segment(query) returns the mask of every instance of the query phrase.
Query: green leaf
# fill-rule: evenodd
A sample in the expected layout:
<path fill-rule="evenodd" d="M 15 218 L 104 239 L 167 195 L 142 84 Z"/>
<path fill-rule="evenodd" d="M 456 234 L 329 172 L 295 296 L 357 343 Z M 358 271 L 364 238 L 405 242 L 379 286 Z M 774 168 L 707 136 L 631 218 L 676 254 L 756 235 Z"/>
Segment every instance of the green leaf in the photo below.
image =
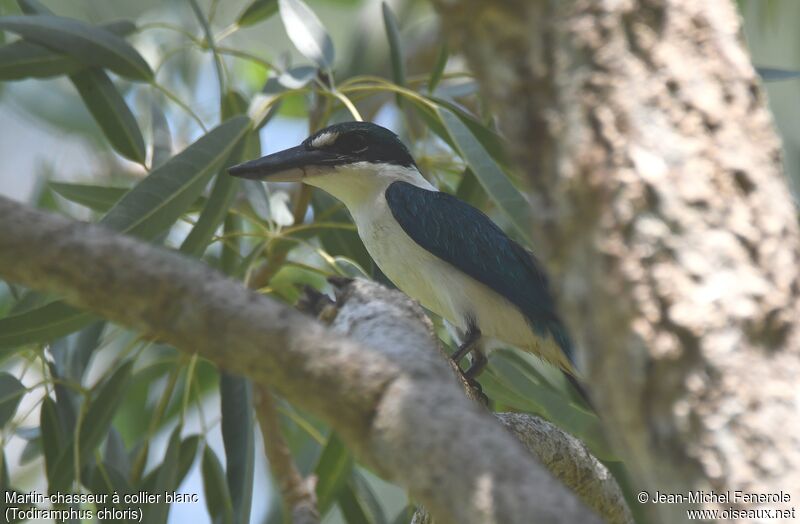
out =
<path fill-rule="evenodd" d="M 564 394 L 555 390 L 548 379 L 533 366 L 536 357 L 504 349 L 500 349 L 492 354 L 489 367 L 481 376 L 481 385 L 489 397 L 512 408 L 540 415 L 581 440 L 587 445 L 594 455 L 602 460 L 616 460 L 605 438 L 599 418 L 594 414 L 570 401 Z"/>
<path fill-rule="evenodd" d="M 228 120 L 215 128 L 161 166 L 155 169 L 143 180 L 122 197 L 100 222 L 115 230 L 147 239 L 153 239 L 172 225 L 201 193 L 211 176 L 220 169 L 236 145 L 250 128 L 250 119 L 240 116 Z"/>
<path fill-rule="evenodd" d="M 457 188 L 455 195 L 460 199 L 480 209 L 484 208 L 488 197 L 486 193 L 475 175 L 468 167 L 464 172 L 462 179 Z"/>
<path fill-rule="evenodd" d="M 237 20 L 237 24 L 242 27 L 250 26 L 267 19 L 273 16 L 278 10 L 278 0 L 255 0 L 244 10 Z"/>
<path fill-rule="evenodd" d="M 115 412 L 122 401 L 130 383 L 133 361 L 128 361 L 119 368 L 100 385 L 95 387 L 86 413 L 82 421 L 78 437 L 79 466 L 83 467 L 93 458 L 95 449 L 102 443 L 109 431 Z M 62 449 L 53 469 L 50 489 L 58 491 L 66 488 L 75 476 L 74 435 Z"/>
<path fill-rule="evenodd" d="M 403 58 L 400 33 L 397 18 L 386 1 L 382 1 L 382 9 L 383 19 L 388 40 L 390 51 L 394 82 L 401 86 L 405 86 L 405 66 Z"/>
<path fill-rule="evenodd" d="M 29 78 L 43 78 L 74 74 L 88 67 L 84 63 L 70 56 L 53 51 L 43 46 L 24 40 L 19 40 L 0 47 L 0 80 L 17 80 Z M 101 25 L 100 27 L 119 36 L 125 36 L 135 31 L 136 25 L 129 21 L 118 21 Z"/>
<path fill-rule="evenodd" d="M 102 443 L 108 434 L 115 413 L 123 398 L 130 383 L 133 366 L 133 361 L 128 361 L 119 368 L 98 387 L 96 387 L 92 395 L 92 399 L 81 425 L 79 447 L 81 455 L 88 455 Z"/>
<path fill-rule="evenodd" d="M 154 102 L 151 105 L 152 146 L 152 151 L 151 168 L 155 169 L 165 163 L 172 155 L 172 140 L 168 122 L 161 107 L 158 103 Z"/>
<path fill-rule="evenodd" d="M 328 69 L 332 66 L 334 59 L 334 50 L 332 40 L 320 20 L 307 4 L 301 0 L 279 0 L 280 15 L 289 38 L 300 53 L 317 64 L 320 68 Z"/>
<path fill-rule="evenodd" d="M 106 73 L 102 69 L 92 68 L 74 74 L 70 77 L 86 106 L 102 130 L 105 136 L 114 149 L 123 156 L 140 164 L 144 164 L 146 155 L 144 140 L 136 120 L 122 96 Z"/>
<path fill-rule="evenodd" d="M 50 352 L 59 377 L 71 381 L 80 383 L 92 354 L 100 342 L 100 337 L 105 326 L 105 321 L 97 321 L 83 329 L 73 338 L 60 341 L 58 348 L 54 347 L 50 348 Z"/>
<path fill-rule="evenodd" d="M 446 43 L 440 47 L 434 67 L 433 67 L 427 88 L 429 93 L 433 93 L 441 80 L 443 74 L 445 70 L 449 57 L 449 50 Z"/>
<path fill-rule="evenodd" d="M 206 446 L 203 453 L 202 471 L 204 490 L 208 511 L 211 518 L 214 523 L 232 524 L 234 522 L 233 517 L 233 508 L 230 494 L 220 462 L 211 448 Z"/>
<path fill-rule="evenodd" d="M 227 465 L 227 491 L 230 495 L 235 523 L 248 523 L 250 518 L 253 484 L 255 445 L 254 439 L 253 396 L 252 386 L 249 380 L 243 377 L 233 376 L 222 371 L 220 378 L 220 388 L 222 423 L 222 433 Z"/>
<path fill-rule="evenodd" d="M 66 335 L 79 329 L 96 318 L 91 314 L 79 311 L 62 302 L 51 302 L 43 306 L 0 319 L 0 349 L 17 347 L 26 344 L 47 342 Z"/>
<path fill-rule="evenodd" d="M 498 163 L 507 170 L 510 165 L 505 150 L 503 142 L 503 138 L 469 113 L 465 111 L 458 105 L 448 100 L 437 97 L 429 97 L 429 100 L 449 110 L 459 117 L 464 124 L 492 157 Z"/>
<path fill-rule="evenodd" d="M 3 372 L 0 375 L 0 427 L 4 426 L 14 415 L 22 398 L 26 394 L 26 389 L 22 383 L 14 376 L 9 373 Z"/>
<path fill-rule="evenodd" d="M 352 469 L 353 461 L 350 453 L 335 433 L 331 433 L 317 463 L 314 473 L 318 480 L 316 487 L 316 492 L 320 516 L 324 516 L 331 507 L 350 476 Z"/>
<path fill-rule="evenodd" d="M 52 11 L 43 4 L 37 0 L 16 0 L 22 12 L 29 15 L 36 14 L 53 14 Z"/>
<path fill-rule="evenodd" d="M 182 252 L 198 257 L 202 255 L 215 232 L 223 221 L 233 200 L 239 190 L 239 179 L 228 175 L 224 170 L 217 174 L 214 185 L 208 200 L 193 228 L 184 240 L 180 248 Z M 247 101 L 237 91 L 228 91 L 222 98 L 222 112 L 223 118 L 229 118 L 235 115 L 246 113 L 247 107 Z M 241 140 L 226 162 L 226 166 L 243 160 L 242 155 L 246 141 Z"/>
<path fill-rule="evenodd" d="M 101 186 L 81 184 L 64 183 L 60 182 L 50 181 L 48 183 L 51 189 L 64 198 L 70 201 L 99 212 L 106 212 L 114 206 L 130 188 L 124 187 Z"/>
<path fill-rule="evenodd" d="M 795 71 L 775 68 L 763 67 L 756 67 L 757 72 L 765 82 L 788 80 L 795 79 L 800 77 L 800 71 Z"/>
<path fill-rule="evenodd" d="M 27 40 L 44 46 L 52 50 L 66 54 L 86 65 L 107 68 L 121 75 L 134 80 L 149 81 L 153 80 L 153 73 L 148 64 L 130 44 L 120 37 L 104 29 L 73 19 L 44 14 L 0 17 L 0 29 L 7 30 L 18 34 Z"/>
<path fill-rule="evenodd" d="M 409 505 L 404 508 L 398 512 L 393 521 L 393 524 L 409 524 L 412 520 L 414 514 L 415 514 L 416 509 L 413 505 Z"/>
<path fill-rule="evenodd" d="M 153 493 L 162 493 L 174 491 L 177 479 L 181 445 L 180 435 L 181 431 L 180 425 L 175 428 L 170 437 L 162 463 L 155 478 Z M 147 504 L 144 508 L 144 514 L 141 522 L 157 524 L 166 523 L 168 518 L 171 505 L 164 502 L 155 504 Z"/>
<path fill-rule="evenodd" d="M 180 447 L 178 463 L 178 471 L 174 485 L 172 489 L 177 490 L 180 484 L 189 472 L 194 461 L 200 441 L 200 437 L 197 435 L 192 435 L 182 440 Z"/>
<path fill-rule="evenodd" d="M 201 193 L 211 175 L 221 167 L 236 145 L 250 128 L 250 120 L 246 117 L 235 117 L 218 126 L 157 169 L 124 195 L 103 218 L 100 223 L 117 231 L 138 236 L 149 240 L 156 237 L 172 225 Z M 0 347 L 14 347 L 33 342 L 43 342 L 65 335 L 82 327 L 95 317 L 59 302 L 53 302 L 47 305 L 22 314 L 0 319 Z"/>
<path fill-rule="evenodd" d="M 103 456 L 105 463 L 114 467 L 119 472 L 123 474 L 126 478 L 130 475 L 131 469 L 131 461 L 120 432 L 112 426 L 109 431 L 106 440 Z M 119 416 L 119 407 L 115 416 Z"/>
<path fill-rule="evenodd" d="M 522 194 L 517 190 L 503 171 L 469 129 L 456 114 L 445 108 L 438 108 L 441 119 L 456 145 L 457 149 L 474 173 L 490 197 L 509 218 L 513 227 L 522 238 L 530 242 L 530 205 Z"/>
<path fill-rule="evenodd" d="M 180 247 L 180 251 L 199 258 L 204 252 L 215 232 L 226 216 L 229 208 L 239 189 L 239 180 L 224 173 L 219 173 L 216 177 L 215 182 L 207 203 L 189 234 L 184 240 Z"/>
<path fill-rule="evenodd" d="M 42 444 L 45 460 L 45 470 L 49 485 L 52 486 L 55 479 L 54 474 L 57 461 L 63 450 L 62 443 L 62 437 L 64 430 L 59 419 L 55 402 L 52 398 L 46 396 L 43 401 L 40 408 L 40 423 Z"/>
<path fill-rule="evenodd" d="M 194 462 L 200 440 L 199 435 L 193 435 L 181 441 L 178 458 L 177 474 L 175 475 L 173 484 L 170 489 L 174 491 L 178 489 L 182 481 L 186 477 Z M 152 492 L 156 487 L 156 483 L 161 471 L 161 467 L 159 466 L 150 471 L 142 480 L 139 485 L 142 490 Z"/>
<path fill-rule="evenodd" d="M 338 504 L 348 524 L 362 523 L 373 524 L 386 524 L 387 520 L 380 501 L 362 474 L 355 467 L 347 484 L 341 491 L 338 500 Z"/>

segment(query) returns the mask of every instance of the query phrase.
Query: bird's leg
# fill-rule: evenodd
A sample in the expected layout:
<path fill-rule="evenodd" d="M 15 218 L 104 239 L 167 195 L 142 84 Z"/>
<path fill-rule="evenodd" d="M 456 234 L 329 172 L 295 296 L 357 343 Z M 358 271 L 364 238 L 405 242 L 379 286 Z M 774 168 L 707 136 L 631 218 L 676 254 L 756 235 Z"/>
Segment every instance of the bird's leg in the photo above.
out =
<path fill-rule="evenodd" d="M 471 352 L 472 362 L 470 366 L 464 374 L 465 377 L 470 380 L 474 380 L 484 369 L 488 363 L 488 359 L 484 353 L 478 349 Z"/>
<path fill-rule="evenodd" d="M 453 354 L 450 358 L 455 362 L 457 366 L 461 359 L 472 351 L 481 337 L 481 331 L 474 325 L 470 324 L 469 326 L 464 340 L 457 350 Z"/>
<path fill-rule="evenodd" d="M 462 376 L 484 404 L 488 406 L 488 398 L 482 391 L 481 386 L 474 377 L 478 375 L 486 365 L 487 360 L 484 354 L 478 347 L 482 335 L 480 330 L 474 324 L 469 323 L 466 335 L 463 342 L 451 357 L 459 371 L 460 369 L 459 363 L 462 358 L 468 354 L 472 354 L 472 363 L 466 372 L 462 371 Z"/>

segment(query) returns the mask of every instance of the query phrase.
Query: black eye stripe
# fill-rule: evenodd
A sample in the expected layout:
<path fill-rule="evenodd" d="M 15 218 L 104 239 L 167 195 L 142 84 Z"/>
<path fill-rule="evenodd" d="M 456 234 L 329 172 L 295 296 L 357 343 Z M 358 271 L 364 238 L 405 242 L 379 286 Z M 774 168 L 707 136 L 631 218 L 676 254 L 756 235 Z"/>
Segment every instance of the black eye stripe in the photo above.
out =
<path fill-rule="evenodd" d="M 304 141 L 305 147 L 309 149 L 325 150 L 337 157 L 339 163 L 356 162 L 384 163 L 405 166 L 415 166 L 414 161 L 409 151 L 394 133 L 383 127 L 367 122 L 345 122 L 329 126 Z"/>

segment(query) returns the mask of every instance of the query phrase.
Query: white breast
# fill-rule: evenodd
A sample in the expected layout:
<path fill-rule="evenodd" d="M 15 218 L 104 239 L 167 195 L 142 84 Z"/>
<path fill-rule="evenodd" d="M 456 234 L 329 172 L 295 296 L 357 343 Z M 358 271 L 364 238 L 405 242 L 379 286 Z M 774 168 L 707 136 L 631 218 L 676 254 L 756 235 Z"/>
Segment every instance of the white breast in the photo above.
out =
<path fill-rule="evenodd" d="M 515 306 L 491 289 L 425 250 L 409 237 L 394 218 L 385 198 L 386 187 L 395 180 L 402 179 L 428 190 L 435 190 L 415 169 L 400 176 L 386 177 L 356 172 L 339 173 L 314 179 L 307 182 L 325 190 L 344 202 L 352 216 L 364 245 L 379 268 L 398 288 L 431 311 L 444 318 L 463 331 L 470 317 L 474 320 L 485 337 L 496 339 L 510 345 L 538 353 L 548 360 L 558 361 L 560 352 L 552 340 L 542 341 L 533 332 L 528 322 Z"/>

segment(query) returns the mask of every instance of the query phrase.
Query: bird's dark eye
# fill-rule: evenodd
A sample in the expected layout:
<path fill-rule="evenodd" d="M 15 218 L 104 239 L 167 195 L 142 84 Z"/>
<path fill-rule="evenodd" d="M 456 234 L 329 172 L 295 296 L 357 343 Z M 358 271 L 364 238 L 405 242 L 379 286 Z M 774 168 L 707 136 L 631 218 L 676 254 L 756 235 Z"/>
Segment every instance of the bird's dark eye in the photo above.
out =
<path fill-rule="evenodd" d="M 342 136 L 337 140 L 335 147 L 343 152 L 351 154 L 357 154 L 366 151 L 368 147 L 365 137 L 358 133 L 349 133 Z"/>

